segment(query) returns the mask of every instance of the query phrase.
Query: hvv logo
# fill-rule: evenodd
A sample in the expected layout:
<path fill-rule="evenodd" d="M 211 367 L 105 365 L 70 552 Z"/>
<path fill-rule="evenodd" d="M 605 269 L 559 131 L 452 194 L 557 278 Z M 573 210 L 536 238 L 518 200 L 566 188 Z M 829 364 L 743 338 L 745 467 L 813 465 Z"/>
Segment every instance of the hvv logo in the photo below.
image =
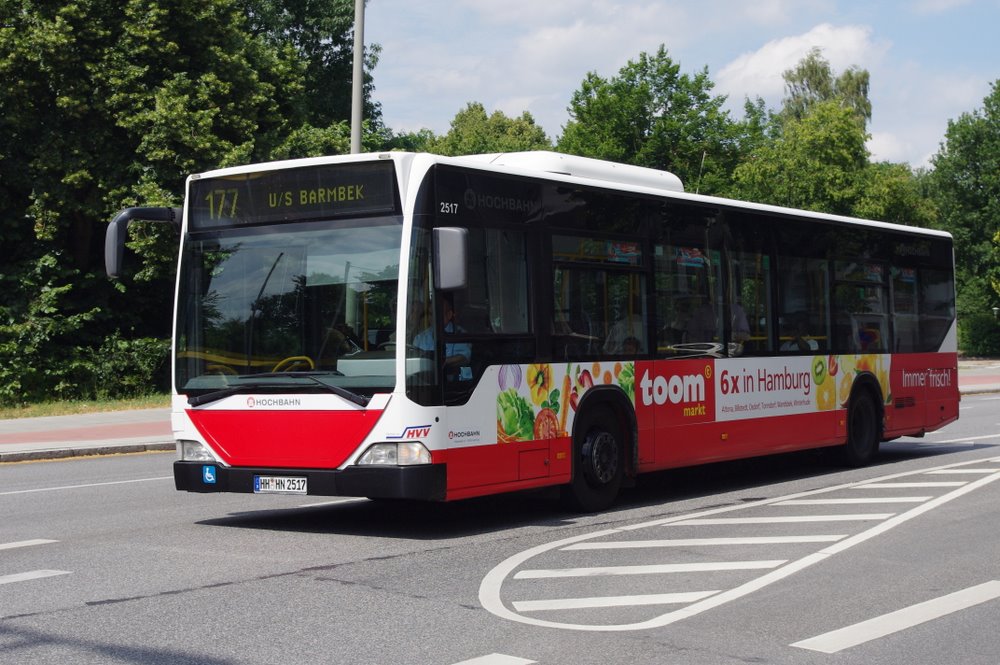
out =
<path fill-rule="evenodd" d="M 431 429 L 432 425 L 423 425 L 419 426 L 407 426 L 400 435 L 387 435 L 386 439 L 419 439 L 428 437 Z"/>

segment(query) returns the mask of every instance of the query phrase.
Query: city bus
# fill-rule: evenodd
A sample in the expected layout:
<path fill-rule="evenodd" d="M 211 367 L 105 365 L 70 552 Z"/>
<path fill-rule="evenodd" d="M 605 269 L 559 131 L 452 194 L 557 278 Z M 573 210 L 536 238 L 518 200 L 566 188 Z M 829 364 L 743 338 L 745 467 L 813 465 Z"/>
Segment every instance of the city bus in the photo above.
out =
<path fill-rule="evenodd" d="M 831 448 L 849 466 L 869 463 L 882 442 L 935 430 L 958 418 L 956 318 L 952 238 L 944 232 L 687 193 L 677 177 L 667 172 L 550 152 L 511 153 L 457 157 L 393 152 L 273 162 L 210 171 L 188 178 L 183 208 L 132 208 L 121 212 L 106 230 L 107 273 L 119 274 L 128 223 L 135 219 L 173 223 L 180 233 L 172 354 L 172 427 L 179 455 L 172 468 L 178 491 L 342 496 L 442 501 L 557 485 L 570 505 L 585 511 L 603 510 L 643 472 L 806 449 Z"/>

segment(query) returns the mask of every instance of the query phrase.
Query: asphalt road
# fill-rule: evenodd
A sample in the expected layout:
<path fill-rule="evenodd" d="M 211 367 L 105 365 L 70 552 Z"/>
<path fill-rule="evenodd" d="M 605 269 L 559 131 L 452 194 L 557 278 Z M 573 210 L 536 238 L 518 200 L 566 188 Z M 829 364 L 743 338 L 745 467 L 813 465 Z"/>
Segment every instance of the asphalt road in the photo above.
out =
<path fill-rule="evenodd" d="M 300 663 L 474 665 L 649 663 L 996 663 L 1000 652 L 1000 481 L 1000 395 L 964 396 L 961 421 L 929 437 L 886 444 L 876 466 L 844 471 L 812 453 L 783 456 L 649 475 L 612 510 L 598 515 L 568 514 L 545 492 L 438 505 L 245 495 L 207 496 L 175 492 L 170 475 L 171 453 L 155 453 L 0 465 L 0 663 L 169 663 L 173 664 Z"/>

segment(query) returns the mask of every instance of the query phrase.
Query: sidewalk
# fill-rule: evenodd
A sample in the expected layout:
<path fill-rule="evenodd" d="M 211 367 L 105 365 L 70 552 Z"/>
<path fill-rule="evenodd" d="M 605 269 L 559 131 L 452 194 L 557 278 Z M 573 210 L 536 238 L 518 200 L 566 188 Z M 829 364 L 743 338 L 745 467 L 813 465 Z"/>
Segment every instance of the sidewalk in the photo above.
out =
<path fill-rule="evenodd" d="M 170 409 L 165 408 L 34 418 L 0 420 L 0 463 L 44 459 L 56 459 L 79 456 L 173 450 L 175 446 L 170 423 Z M 959 388 L 962 395 L 1000 392 L 1000 360 L 959 360 Z"/>
<path fill-rule="evenodd" d="M 69 457 L 164 450 L 174 450 L 175 446 L 170 421 L 170 408 L 161 408 L 46 417 L 0 420 L 0 463 L 45 459 L 56 459 Z"/>

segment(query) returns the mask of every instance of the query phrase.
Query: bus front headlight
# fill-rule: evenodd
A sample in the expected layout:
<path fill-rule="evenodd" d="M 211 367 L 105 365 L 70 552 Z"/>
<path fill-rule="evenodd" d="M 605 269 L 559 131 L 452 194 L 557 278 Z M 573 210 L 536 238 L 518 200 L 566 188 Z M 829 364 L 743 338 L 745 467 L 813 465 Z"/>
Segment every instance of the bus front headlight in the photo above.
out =
<path fill-rule="evenodd" d="M 182 461 L 211 462 L 217 461 L 205 445 L 197 441 L 185 440 L 179 440 L 176 444 L 178 457 Z"/>
<path fill-rule="evenodd" d="M 357 465 L 392 465 L 405 466 L 431 463 L 431 454 L 424 445 L 418 442 L 400 442 L 398 443 L 378 443 L 370 446 L 358 460 Z"/>

